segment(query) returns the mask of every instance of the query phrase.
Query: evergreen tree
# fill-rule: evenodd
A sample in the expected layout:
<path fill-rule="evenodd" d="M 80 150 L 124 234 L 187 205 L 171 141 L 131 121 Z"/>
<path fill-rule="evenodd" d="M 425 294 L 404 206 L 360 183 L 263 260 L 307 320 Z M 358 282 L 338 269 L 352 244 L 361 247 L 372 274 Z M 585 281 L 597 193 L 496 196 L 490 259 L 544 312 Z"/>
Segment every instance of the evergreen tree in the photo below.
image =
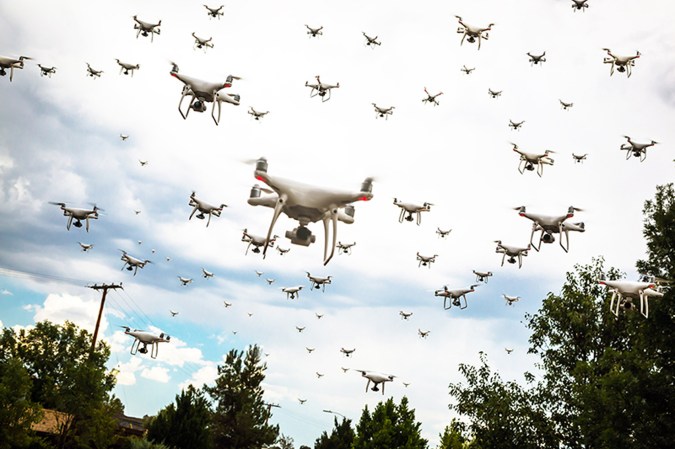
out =
<path fill-rule="evenodd" d="M 322 434 L 315 442 L 314 449 L 351 449 L 355 434 L 353 429 L 351 426 L 351 420 L 344 418 L 339 424 L 336 416 L 334 419 L 334 427 L 329 436 L 325 430 Z"/>
<path fill-rule="evenodd" d="M 148 440 L 176 449 L 208 449 L 212 446 L 211 441 L 210 429 L 211 413 L 210 406 L 203 393 L 191 385 L 175 397 L 175 404 L 170 404 L 159 412 L 157 416 L 149 422 L 147 436 Z"/>
<path fill-rule="evenodd" d="M 415 421 L 414 410 L 409 410 L 407 397 L 403 397 L 399 405 L 394 404 L 393 399 L 389 398 L 385 403 L 379 402 L 371 416 L 367 406 L 364 409 L 360 420 L 357 426 L 352 448 L 357 449 L 427 449 L 427 440 L 421 437 L 420 423 Z"/>

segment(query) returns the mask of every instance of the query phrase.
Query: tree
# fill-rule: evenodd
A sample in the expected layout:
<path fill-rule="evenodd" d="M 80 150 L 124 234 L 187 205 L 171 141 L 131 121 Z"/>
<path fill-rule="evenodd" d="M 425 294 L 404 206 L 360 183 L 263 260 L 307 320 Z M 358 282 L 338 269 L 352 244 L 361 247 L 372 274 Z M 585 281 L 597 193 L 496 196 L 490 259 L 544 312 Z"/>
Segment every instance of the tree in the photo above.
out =
<path fill-rule="evenodd" d="M 334 428 L 329 436 L 325 430 L 315 442 L 314 449 L 351 449 L 355 434 L 353 429 L 351 426 L 351 420 L 343 417 L 342 421 L 338 423 L 337 417 L 334 417 Z"/>
<path fill-rule="evenodd" d="M 26 370 L 18 358 L 12 357 L 5 359 L 0 354 L 0 449 L 6 449 L 26 446 L 31 440 L 31 425 L 39 420 L 41 413 L 40 406 L 30 400 L 31 379 Z"/>
<path fill-rule="evenodd" d="M 469 447 L 469 442 L 465 435 L 465 428 L 464 424 L 457 420 L 453 419 L 449 425 L 445 427 L 443 433 L 439 434 L 439 444 L 437 449 L 465 449 Z"/>
<path fill-rule="evenodd" d="M 379 402 L 371 416 L 367 406 L 364 409 L 360 420 L 357 426 L 352 448 L 357 449 L 427 449 L 427 439 L 422 438 L 420 430 L 421 424 L 415 421 L 414 409 L 408 409 L 408 400 L 404 395 L 399 405 L 394 404 L 393 399 L 389 398 L 385 403 Z"/>
<path fill-rule="evenodd" d="M 210 406 L 202 391 L 197 390 L 190 384 L 188 388 L 175 397 L 175 404 L 170 404 L 159 412 L 157 416 L 150 421 L 147 436 L 148 440 L 163 444 L 174 449 L 209 449 L 212 445 L 210 431 L 211 413 Z"/>
<path fill-rule="evenodd" d="M 215 448 L 234 449 L 242 449 L 257 448 L 271 445 L 275 442 L 279 433 L 279 427 L 267 424 L 271 414 L 271 408 L 263 400 L 263 391 L 261 384 L 265 377 L 266 364 L 261 362 L 261 349 L 255 345 L 248 348 L 244 356 L 243 351 L 232 350 L 227 354 L 223 365 L 218 365 L 218 375 L 214 386 L 203 387 L 215 404 L 212 433 Z"/>

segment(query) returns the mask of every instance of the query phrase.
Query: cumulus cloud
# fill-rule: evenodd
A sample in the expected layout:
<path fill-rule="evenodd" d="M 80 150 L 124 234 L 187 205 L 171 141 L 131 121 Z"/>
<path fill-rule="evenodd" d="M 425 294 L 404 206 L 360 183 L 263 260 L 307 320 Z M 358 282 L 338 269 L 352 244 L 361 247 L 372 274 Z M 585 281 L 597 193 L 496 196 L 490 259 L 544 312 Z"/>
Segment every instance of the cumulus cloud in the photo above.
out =
<path fill-rule="evenodd" d="M 100 300 L 88 300 L 81 297 L 63 293 L 65 294 L 49 294 L 42 305 L 35 306 L 35 314 L 33 318 L 36 322 L 48 320 L 54 323 L 61 324 L 69 321 L 91 332 L 94 331 L 100 304 Z M 107 320 L 103 316 L 101 323 L 99 332 L 105 332 L 108 325 Z"/>
<path fill-rule="evenodd" d="M 140 375 L 144 378 L 158 382 L 163 383 L 168 383 L 170 379 L 169 373 L 167 368 L 155 366 L 156 367 L 147 368 L 142 370 Z"/>

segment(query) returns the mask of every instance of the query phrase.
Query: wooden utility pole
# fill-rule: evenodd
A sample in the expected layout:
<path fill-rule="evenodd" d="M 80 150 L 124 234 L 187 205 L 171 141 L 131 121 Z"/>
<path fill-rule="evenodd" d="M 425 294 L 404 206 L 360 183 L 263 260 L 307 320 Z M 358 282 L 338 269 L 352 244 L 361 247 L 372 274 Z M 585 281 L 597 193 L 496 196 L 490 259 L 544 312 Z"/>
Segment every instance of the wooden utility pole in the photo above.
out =
<path fill-rule="evenodd" d="M 121 283 L 119 284 L 104 284 L 100 285 L 96 284 L 87 287 L 97 290 L 103 290 L 100 307 L 92 341 L 91 354 L 94 352 L 101 319 L 107 293 L 109 289 L 114 289 L 123 288 Z"/>

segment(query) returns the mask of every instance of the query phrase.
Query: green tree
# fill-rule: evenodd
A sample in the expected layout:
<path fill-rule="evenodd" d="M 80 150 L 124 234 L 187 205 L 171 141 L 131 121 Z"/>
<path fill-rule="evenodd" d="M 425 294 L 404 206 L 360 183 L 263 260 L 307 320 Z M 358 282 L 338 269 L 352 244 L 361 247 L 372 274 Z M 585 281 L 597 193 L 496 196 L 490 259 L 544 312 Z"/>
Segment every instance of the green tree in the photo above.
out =
<path fill-rule="evenodd" d="M 214 403 L 215 407 L 212 424 L 212 434 L 215 448 L 221 449 L 243 449 L 258 448 L 271 445 L 275 442 L 279 434 L 278 426 L 269 425 L 268 421 L 271 416 L 271 408 L 263 400 L 263 391 L 261 384 L 265 377 L 266 364 L 261 361 L 261 349 L 255 344 L 247 349 L 245 355 L 243 351 L 232 350 L 227 354 L 223 365 L 218 365 L 218 375 L 214 386 L 204 386 L 205 390 Z"/>
<path fill-rule="evenodd" d="M 420 423 L 415 421 L 414 409 L 408 409 L 408 399 L 404 395 L 399 405 L 394 404 L 392 397 L 383 403 L 380 401 L 371 415 L 366 405 L 359 422 L 356 427 L 356 432 L 353 443 L 353 449 L 427 449 L 427 440 L 421 437 Z"/>
<path fill-rule="evenodd" d="M 351 420 L 343 417 L 342 421 L 338 423 L 337 417 L 334 417 L 334 427 L 332 430 L 330 436 L 325 430 L 315 442 L 314 449 L 351 449 L 355 434 L 351 424 Z"/>
<path fill-rule="evenodd" d="M 444 431 L 439 436 L 439 444 L 437 449 L 464 449 L 468 448 L 470 444 L 465 435 L 465 429 L 463 423 L 453 419 L 449 425 L 445 427 Z"/>
<path fill-rule="evenodd" d="M 41 412 L 39 405 L 30 400 L 31 379 L 20 360 L 14 356 L 6 359 L 0 353 L 0 449 L 24 447 L 32 440 L 31 425 L 40 420 Z"/>
<path fill-rule="evenodd" d="M 209 449 L 212 445 L 210 431 L 211 414 L 210 405 L 202 392 L 191 385 L 175 397 L 175 404 L 170 404 L 159 412 L 157 416 L 149 422 L 147 436 L 148 440 L 163 444 L 174 449 Z"/>

